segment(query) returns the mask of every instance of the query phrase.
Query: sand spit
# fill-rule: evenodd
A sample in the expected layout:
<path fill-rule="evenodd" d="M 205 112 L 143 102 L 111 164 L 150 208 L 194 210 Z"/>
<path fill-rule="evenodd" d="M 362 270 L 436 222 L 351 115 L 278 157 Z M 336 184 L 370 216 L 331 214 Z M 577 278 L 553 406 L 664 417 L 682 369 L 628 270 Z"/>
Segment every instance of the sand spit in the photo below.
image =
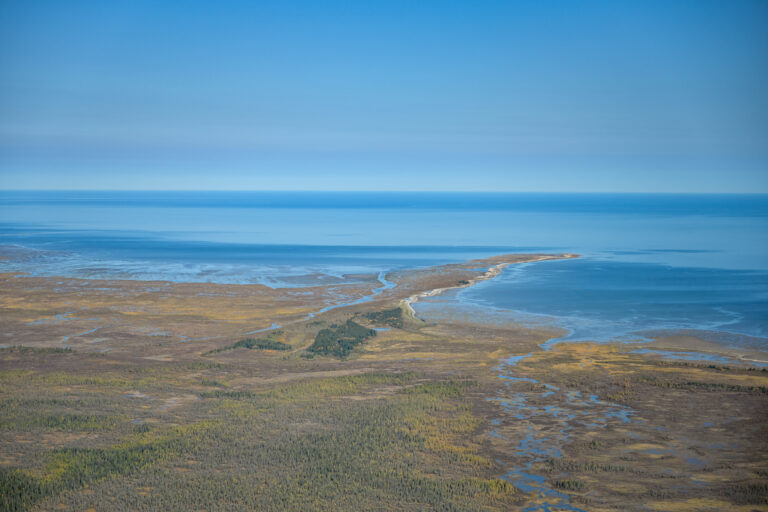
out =
<path fill-rule="evenodd" d="M 474 278 L 469 279 L 459 284 L 452 286 L 436 288 L 431 290 L 416 293 L 402 300 L 401 304 L 405 306 L 406 309 L 412 317 L 418 318 L 412 305 L 422 298 L 431 297 L 439 295 L 450 289 L 465 288 L 470 287 L 481 281 L 492 279 L 500 274 L 508 266 L 513 264 L 530 263 L 549 260 L 567 259 L 580 257 L 576 254 L 566 253 L 559 255 L 544 255 L 535 257 L 525 261 L 503 262 L 492 266 L 484 273 Z"/>

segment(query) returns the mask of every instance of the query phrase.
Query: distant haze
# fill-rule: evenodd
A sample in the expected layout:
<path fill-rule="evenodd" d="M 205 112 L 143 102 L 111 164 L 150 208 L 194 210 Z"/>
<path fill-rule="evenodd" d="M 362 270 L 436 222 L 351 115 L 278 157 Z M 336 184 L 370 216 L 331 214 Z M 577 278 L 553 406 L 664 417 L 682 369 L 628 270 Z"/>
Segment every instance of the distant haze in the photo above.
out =
<path fill-rule="evenodd" d="M 0 4 L 0 189 L 521 191 L 606 192 L 768 192 L 768 2 L 743 0 L 399 2 L 207 2 L 3 0 Z"/>

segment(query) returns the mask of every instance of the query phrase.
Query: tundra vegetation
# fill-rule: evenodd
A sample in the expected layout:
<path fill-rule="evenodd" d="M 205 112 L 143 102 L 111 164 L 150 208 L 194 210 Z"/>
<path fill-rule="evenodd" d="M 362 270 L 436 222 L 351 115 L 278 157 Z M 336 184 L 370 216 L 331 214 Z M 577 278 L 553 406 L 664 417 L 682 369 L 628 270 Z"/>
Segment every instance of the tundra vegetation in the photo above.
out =
<path fill-rule="evenodd" d="M 505 510 L 520 497 L 514 486 L 494 476 L 494 464 L 469 437 L 482 423 L 472 413 L 466 394 L 478 384 L 465 378 L 431 378 L 415 373 L 367 373 L 310 380 L 249 390 L 194 391 L 184 365 L 174 365 L 160 372 L 150 371 L 136 376 L 122 368 L 94 378 L 45 373 L 7 372 L 3 375 L 4 454 L 18 457 L 12 466 L 4 466 L 0 475 L 0 506 L 3 510 L 54 509 L 88 510 L 351 510 L 376 509 L 384 502 L 401 509 L 465 509 L 479 506 L 491 510 Z M 159 414 L 168 401 L 155 397 L 184 392 L 186 403 Z M 41 446 L 10 443 L 9 437 L 41 438 Z M 231 373 L 225 365 L 208 374 L 218 380 Z M 24 385 L 25 378 L 35 381 L 34 392 Z M 86 413 L 90 408 L 109 412 L 98 415 Z M 135 402 L 146 404 L 136 410 Z"/>
<path fill-rule="evenodd" d="M 547 489 L 566 497 L 570 506 L 586 510 L 733 510 L 745 512 L 768 509 L 768 371 L 758 367 L 662 360 L 653 355 L 632 353 L 622 345 L 561 344 L 546 352 L 537 346 L 558 333 L 518 325 L 473 323 L 462 318 L 434 324 L 403 316 L 396 294 L 352 307 L 333 310 L 307 322 L 305 296 L 284 290 L 285 300 L 254 287 L 211 287 L 216 296 L 201 295 L 205 308 L 188 299 L 202 290 L 199 286 L 139 292 L 135 283 L 87 284 L 58 298 L 36 278 L 19 278 L 0 288 L 1 321 L 14 346 L 0 350 L 0 510 L 140 511 L 145 510 L 284 510 L 503 511 L 550 506 L 553 499 L 504 474 L 521 467 Z M 413 292 L 456 283 L 457 273 L 434 273 L 399 283 Z M 249 338 L 242 334 L 278 321 L 285 327 Z M 70 325 L 36 321 L 72 310 Z M 531 354 L 510 368 L 500 364 L 507 356 Z M 126 295 L 147 309 L 125 311 Z M 105 327 L 86 335 L 97 313 Z M 164 297 L 181 308 L 175 315 L 168 312 Z M 249 313 L 249 302 L 266 309 Z"/>
<path fill-rule="evenodd" d="M 263 350 L 274 350 L 283 351 L 292 349 L 291 345 L 285 343 L 279 340 L 284 336 L 284 331 L 280 330 L 276 330 L 261 338 L 249 338 L 243 339 L 233 344 L 206 352 L 204 355 L 210 355 L 229 350 L 240 348 Z"/>
<path fill-rule="evenodd" d="M 358 345 L 371 338 L 376 336 L 376 331 L 362 326 L 350 319 L 340 325 L 333 325 L 329 328 L 321 329 L 317 334 L 313 343 L 307 350 L 313 353 L 324 355 L 330 355 L 341 358 L 348 356 L 353 349 Z"/>
<path fill-rule="evenodd" d="M 402 308 L 398 307 L 396 308 L 388 309 L 380 311 L 376 311 L 364 314 L 363 317 L 375 325 L 399 329 L 404 327 L 403 318 L 403 313 Z"/>

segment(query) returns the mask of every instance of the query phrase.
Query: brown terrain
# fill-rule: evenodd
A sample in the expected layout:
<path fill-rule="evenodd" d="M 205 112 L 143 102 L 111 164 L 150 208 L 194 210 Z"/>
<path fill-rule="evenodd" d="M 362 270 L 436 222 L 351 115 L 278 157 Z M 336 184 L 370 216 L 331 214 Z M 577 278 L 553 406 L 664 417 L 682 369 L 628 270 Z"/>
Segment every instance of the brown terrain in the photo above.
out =
<path fill-rule="evenodd" d="M 42 278 L 7 274 L 0 276 L 0 510 L 742 510 L 768 510 L 768 371 L 750 361 L 765 355 L 739 353 L 684 337 L 658 340 L 649 348 L 716 352 L 744 358 L 728 363 L 669 360 L 653 354 L 632 353 L 636 345 L 571 343 L 543 350 L 540 345 L 558 334 L 553 329 L 455 316 L 435 322 L 415 318 L 409 305 L 436 290 L 467 286 L 496 275 L 505 265 L 574 255 L 507 255 L 460 264 L 392 273 L 386 278 L 398 285 L 356 305 L 346 305 L 382 286 L 373 275 L 323 287 L 273 289 L 263 286 Z M 346 353 L 317 350 L 319 338 L 344 343 L 349 320 L 363 334 Z M 313 316 L 314 312 L 333 305 L 341 306 Z"/>

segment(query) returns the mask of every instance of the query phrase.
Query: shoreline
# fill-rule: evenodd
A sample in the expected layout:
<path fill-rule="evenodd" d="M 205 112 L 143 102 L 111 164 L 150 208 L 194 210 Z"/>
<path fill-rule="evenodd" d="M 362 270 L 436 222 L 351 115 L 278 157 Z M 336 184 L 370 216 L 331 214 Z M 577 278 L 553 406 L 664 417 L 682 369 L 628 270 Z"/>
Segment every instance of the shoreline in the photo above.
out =
<path fill-rule="evenodd" d="M 449 290 L 453 289 L 468 288 L 482 281 L 493 279 L 502 273 L 503 269 L 510 265 L 516 264 L 533 263 L 542 261 L 579 258 L 579 254 L 566 253 L 559 255 L 547 255 L 524 261 L 508 262 L 504 262 L 493 265 L 485 272 L 479 276 L 465 280 L 465 282 L 453 286 L 441 287 L 413 294 L 401 300 L 401 305 L 404 306 L 412 318 L 419 319 L 412 305 L 422 298 L 437 296 Z"/>
<path fill-rule="evenodd" d="M 708 354 L 723 356 L 745 364 L 754 364 L 763 366 L 768 365 L 768 352 L 757 349 L 744 348 L 726 345 L 726 344 L 708 340 L 690 335 L 678 335 L 653 338 L 653 341 L 643 344 L 644 347 L 664 351 L 698 352 Z"/>
<path fill-rule="evenodd" d="M 0 294 L 0 306 L 4 307 L 3 330 L 0 345 L 28 345 L 34 348 L 68 347 L 85 352 L 119 352 L 129 357 L 138 343 L 143 356 L 166 352 L 165 343 L 181 344 L 180 357 L 196 357 L 197 353 L 216 348 L 225 339 L 237 340 L 254 331 L 264 332 L 278 325 L 292 325 L 302 332 L 313 329 L 316 322 L 358 312 L 397 306 L 402 299 L 410 295 L 447 287 L 463 280 L 492 277 L 498 274 L 500 267 L 480 275 L 479 269 L 517 261 L 528 261 L 558 257 L 544 254 L 503 254 L 491 257 L 390 273 L 367 276 L 367 282 L 350 283 L 294 288 L 272 288 L 259 284 L 232 284 L 160 281 L 87 279 L 63 276 L 37 276 L 12 272 L 0 273 L 0 280 L 4 285 Z"/>
<path fill-rule="evenodd" d="M 736 363 L 757 366 L 768 366 L 768 351 L 734 346 L 689 335 L 665 336 L 651 339 L 652 341 L 627 344 L 619 341 L 597 342 L 601 344 L 622 346 L 638 346 L 663 352 L 679 352 L 694 355 L 698 353 L 726 357 Z M 466 279 L 463 283 L 451 286 L 439 287 L 411 294 L 398 302 L 400 307 L 404 308 L 408 316 L 415 320 L 422 321 L 417 315 L 413 305 L 423 298 L 434 297 L 453 289 L 469 288 L 480 282 L 492 279 L 501 274 L 506 267 L 517 264 L 564 259 L 579 258 L 579 254 L 565 253 L 561 255 L 544 255 L 525 261 L 506 261 L 492 265 L 482 274 L 474 278 Z M 563 341 L 557 343 L 594 343 L 590 341 L 581 340 L 579 341 Z M 677 360 L 672 357 L 666 357 L 660 354 L 660 360 Z"/>
<path fill-rule="evenodd" d="M 467 288 L 499 276 L 510 265 L 581 257 L 573 253 L 549 254 L 510 254 L 385 274 L 385 279 L 392 280 L 389 286 L 372 287 L 370 283 L 347 283 L 294 288 L 272 288 L 259 284 L 234 284 L 161 281 L 88 279 L 59 276 L 36 276 L 15 272 L 1 273 L 0 277 L 19 292 L 8 294 L 9 305 L 20 300 L 27 302 L 32 297 L 45 299 L 44 309 L 48 314 L 37 311 L 5 327 L 20 339 L 29 334 L 34 336 L 33 346 L 47 346 L 52 344 L 44 338 L 69 341 L 76 338 L 80 349 L 95 350 L 95 340 L 83 341 L 81 333 L 92 333 L 94 328 L 108 330 L 107 339 L 120 339 L 144 335 L 143 330 L 133 326 L 137 314 L 162 311 L 170 317 L 175 316 L 182 310 L 200 310 L 192 326 L 172 321 L 153 321 L 152 336 L 162 335 L 183 341 L 232 339 L 269 331 L 283 326 L 304 324 L 325 313 L 348 311 L 384 304 L 402 308 L 404 316 L 418 322 L 424 322 L 416 313 L 414 306 L 422 298 L 434 297 L 453 289 Z M 680 333 L 632 345 L 665 351 L 697 352 L 724 356 L 746 365 L 768 365 L 768 351 L 755 347 L 740 347 Z M 103 313 L 101 322 L 84 314 L 71 316 L 77 307 L 70 303 L 50 303 L 45 290 L 57 289 L 56 299 L 64 286 L 64 295 L 74 294 L 73 300 L 87 310 L 98 306 L 119 314 L 119 318 Z M 349 299 L 339 302 L 331 290 L 350 287 L 357 288 Z M 200 302 L 205 297 L 209 305 L 191 308 L 185 298 Z M 142 305 L 124 303 L 125 296 L 140 298 Z M 318 310 L 312 303 L 325 300 L 325 305 Z M 221 321 L 229 327 L 224 332 L 219 331 Z M 9 341 L 0 340 L 0 345 L 15 345 Z M 173 308 L 169 302 L 176 302 L 179 308 Z M 382 284 L 380 273 L 375 284 Z M 238 311 L 233 317 L 232 305 Z M 612 344 L 624 345 L 620 342 L 608 341 Z"/>

